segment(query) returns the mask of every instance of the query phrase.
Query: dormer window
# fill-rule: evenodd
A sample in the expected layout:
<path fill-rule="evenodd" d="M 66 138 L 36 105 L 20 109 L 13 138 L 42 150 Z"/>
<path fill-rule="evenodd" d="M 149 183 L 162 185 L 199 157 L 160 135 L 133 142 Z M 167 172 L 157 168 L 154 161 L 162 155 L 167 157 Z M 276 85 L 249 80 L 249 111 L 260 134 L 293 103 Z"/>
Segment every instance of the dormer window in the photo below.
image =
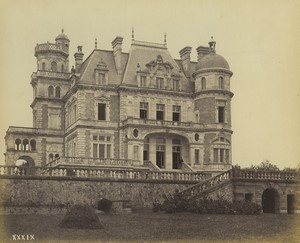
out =
<path fill-rule="evenodd" d="M 146 76 L 141 76 L 140 79 L 140 86 L 142 87 L 146 87 Z"/>
<path fill-rule="evenodd" d="M 156 78 L 156 87 L 159 89 L 163 89 L 163 78 Z"/>
<path fill-rule="evenodd" d="M 179 91 L 179 80 L 177 79 L 173 79 L 173 83 L 172 88 L 174 90 Z"/>
<path fill-rule="evenodd" d="M 106 64 L 101 58 L 101 61 L 97 66 L 95 69 L 95 78 L 96 84 L 103 85 L 108 85 L 108 69 Z"/>

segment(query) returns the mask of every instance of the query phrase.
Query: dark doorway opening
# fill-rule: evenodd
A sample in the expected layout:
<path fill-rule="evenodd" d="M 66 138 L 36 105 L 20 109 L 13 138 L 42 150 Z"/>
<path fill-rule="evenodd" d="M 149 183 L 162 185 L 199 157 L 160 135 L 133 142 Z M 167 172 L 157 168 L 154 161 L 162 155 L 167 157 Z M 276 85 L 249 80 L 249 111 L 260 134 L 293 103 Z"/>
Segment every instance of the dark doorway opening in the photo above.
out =
<path fill-rule="evenodd" d="M 287 213 L 289 214 L 293 214 L 295 210 L 295 195 L 290 194 L 288 195 L 287 196 Z"/>
<path fill-rule="evenodd" d="M 276 190 L 271 188 L 269 188 L 265 190 L 262 195 L 262 204 L 263 212 L 266 213 L 276 213 L 276 212 L 279 207 L 279 203 L 278 194 Z"/>
<path fill-rule="evenodd" d="M 181 169 L 181 147 L 179 146 L 173 146 L 172 160 L 173 168 L 174 169 Z"/>
<path fill-rule="evenodd" d="M 164 157 L 164 152 L 162 151 L 156 151 L 156 165 L 160 168 L 164 168 L 165 166 L 164 159 L 165 155 Z"/>

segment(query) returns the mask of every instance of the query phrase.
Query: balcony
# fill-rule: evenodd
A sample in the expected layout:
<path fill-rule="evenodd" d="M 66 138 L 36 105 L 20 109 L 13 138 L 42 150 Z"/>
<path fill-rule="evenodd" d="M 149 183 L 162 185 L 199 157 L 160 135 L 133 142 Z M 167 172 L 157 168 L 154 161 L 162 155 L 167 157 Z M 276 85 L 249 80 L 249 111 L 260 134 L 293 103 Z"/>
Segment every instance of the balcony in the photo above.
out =
<path fill-rule="evenodd" d="M 106 159 L 97 158 L 90 158 L 70 157 L 61 157 L 47 164 L 47 166 L 53 167 L 66 166 L 82 166 L 107 166 L 126 167 L 139 166 L 140 164 L 141 163 L 137 160 L 120 159 L 104 158 Z"/>
<path fill-rule="evenodd" d="M 173 121 L 160 120 L 148 119 L 142 119 L 138 118 L 128 117 L 128 118 L 123 121 L 122 120 L 122 125 L 125 126 L 137 125 L 148 126 L 160 127 L 167 128 L 186 128 L 201 129 L 205 130 L 210 129 L 231 129 L 231 125 L 223 123 L 209 124 L 202 124 L 190 122 L 183 122 L 177 121 L 179 122 Z"/>
<path fill-rule="evenodd" d="M 52 72 L 39 70 L 40 71 L 36 71 L 38 72 L 33 73 L 31 77 L 33 78 L 42 77 L 58 79 L 68 79 L 70 75 L 69 73 L 56 72 Z"/>
<path fill-rule="evenodd" d="M 67 56 L 69 55 L 69 51 L 68 48 L 62 45 L 58 45 L 54 43 L 52 43 L 46 42 L 48 43 L 40 44 L 36 45 L 35 50 L 35 55 L 36 57 L 38 52 L 42 52 L 51 51 L 60 52 L 65 55 Z"/>
<path fill-rule="evenodd" d="M 50 129 L 36 128 L 22 127 L 18 127 L 10 126 L 7 131 L 7 134 L 22 134 L 39 135 L 61 135 L 62 137 L 63 133 L 62 130 Z"/>

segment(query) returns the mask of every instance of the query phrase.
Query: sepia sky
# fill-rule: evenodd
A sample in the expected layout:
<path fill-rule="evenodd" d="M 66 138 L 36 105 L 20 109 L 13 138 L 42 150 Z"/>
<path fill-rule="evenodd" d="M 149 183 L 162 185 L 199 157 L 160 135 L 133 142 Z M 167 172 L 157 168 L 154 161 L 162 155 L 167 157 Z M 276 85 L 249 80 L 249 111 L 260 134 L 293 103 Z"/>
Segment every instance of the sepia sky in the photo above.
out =
<path fill-rule="evenodd" d="M 231 80 L 231 90 L 235 94 L 232 101 L 232 128 L 234 132 L 232 139 L 233 164 L 238 164 L 244 167 L 259 163 L 267 159 L 281 168 L 288 167 L 295 167 L 300 161 L 300 18 L 298 13 L 300 6 L 297 0 L 280 0 L 250 1 L 228 0 L 179 1 L 163 0 L 141 1 L 96 1 L 88 0 L 82 1 L 70 0 L 58 1 L 2 0 L 0 4 L 0 46 L 1 54 L 0 77 L 1 86 L 0 95 L 0 162 L 4 163 L 5 144 L 4 139 L 5 133 L 9 125 L 28 127 L 32 127 L 32 111 L 30 107 L 33 95 L 29 77 L 36 68 L 36 59 L 33 52 L 36 43 L 54 42 L 55 37 L 60 33 L 62 26 L 71 41 L 70 66 L 74 65 L 74 55 L 77 45 L 82 45 L 85 59 L 94 48 L 94 38 L 98 37 L 98 48 L 111 50 L 111 41 L 118 35 L 124 37 L 123 52 L 128 52 L 131 44 L 131 30 L 134 26 L 136 40 L 162 43 L 166 31 L 168 50 L 174 58 L 179 59 L 179 50 L 186 46 L 192 46 L 192 60 L 196 62 L 196 48 L 200 45 L 206 45 L 212 35 L 217 43 L 216 52 L 226 58 L 234 74 Z"/>

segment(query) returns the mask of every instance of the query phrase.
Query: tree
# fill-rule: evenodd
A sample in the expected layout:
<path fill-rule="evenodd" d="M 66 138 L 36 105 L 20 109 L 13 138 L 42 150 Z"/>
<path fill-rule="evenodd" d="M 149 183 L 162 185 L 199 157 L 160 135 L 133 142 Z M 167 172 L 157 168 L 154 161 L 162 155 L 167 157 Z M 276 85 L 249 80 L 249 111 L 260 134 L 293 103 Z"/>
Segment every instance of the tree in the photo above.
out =
<path fill-rule="evenodd" d="M 280 169 L 274 164 L 273 164 L 267 160 L 262 161 L 259 165 L 251 165 L 249 169 L 264 170 L 274 170 L 279 171 Z"/>

